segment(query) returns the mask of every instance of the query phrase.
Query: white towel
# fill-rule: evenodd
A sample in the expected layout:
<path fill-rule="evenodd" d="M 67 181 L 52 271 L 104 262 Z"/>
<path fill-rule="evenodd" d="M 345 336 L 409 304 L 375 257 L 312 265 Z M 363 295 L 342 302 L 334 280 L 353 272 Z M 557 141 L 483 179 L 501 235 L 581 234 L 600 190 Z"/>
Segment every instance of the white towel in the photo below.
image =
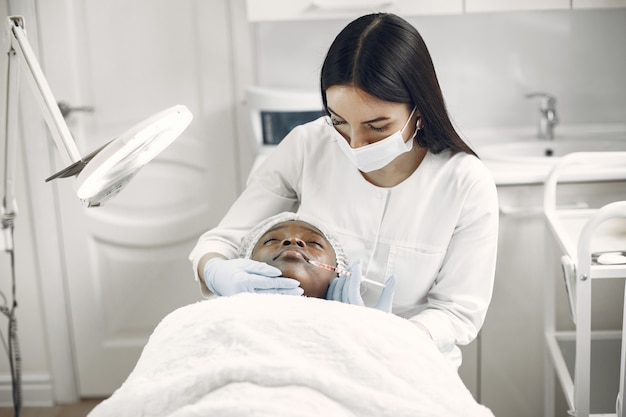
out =
<path fill-rule="evenodd" d="M 441 354 L 431 340 L 407 320 L 373 309 L 313 298 L 277 295 L 240 294 L 236 296 L 216 298 L 183 307 L 166 316 L 153 332 L 133 371 L 119 389 L 90 413 L 89 417 L 108 417 L 169 416 L 174 417 L 223 416 L 338 416 L 449 417 L 453 416 L 494 417 L 489 410 L 475 401 L 455 370 Z"/>

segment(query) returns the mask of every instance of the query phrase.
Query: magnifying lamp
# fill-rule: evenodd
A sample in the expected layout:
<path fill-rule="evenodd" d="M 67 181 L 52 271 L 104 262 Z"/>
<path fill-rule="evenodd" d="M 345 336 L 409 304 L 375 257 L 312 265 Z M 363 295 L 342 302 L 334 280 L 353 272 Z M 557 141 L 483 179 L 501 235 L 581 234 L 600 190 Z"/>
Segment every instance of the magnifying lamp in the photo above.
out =
<path fill-rule="evenodd" d="M 57 178 L 76 176 L 76 188 L 77 196 L 90 207 L 97 206 L 118 194 L 130 181 L 141 168 L 156 156 L 179 136 L 186 128 L 192 119 L 192 115 L 184 105 L 177 105 L 160 112 L 139 123 L 102 147 L 98 149 L 46 179 L 48 181 Z"/>
<path fill-rule="evenodd" d="M 8 54 L 6 117 L 4 140 L 6 149 L 5 158 L 5 192 L 0 213 L 3 238 L 0 243 L 11 256 L 14 265 L 13 225 L 17 212 L 15 193 L 15 176 L 17 160 L 19 70 L 20 64 L 29 81 L 50 132 L 66 168 L 49 177 L 46 181 L 58 178 L 75 176 L 76 195 L 89 207 L 99 206 L 116 195 L 125 187 L 141 168 L 174 141 L 187 127 L 193 118 L 190 112 L 184 105 L 177 105 L 162 111 L 143 121 L 98 149 L 83 157 L 80 154 L 36 58 L 26 37 L 23 16 L 9 16 L 7 32 L 10 43 Z M 13 307 L 4 306 L 0 309 L 9 319 L 9 352 L 14 392 L 14 406 L 18 412 L 21 405 L 21 377 L 15 319 L 15 270 L 12 268 Z"/>
<path fill-rule="evenodd" d="M 9 16 L 8 21 L 8 32 L 10 40 L 8 82 L 6 132 L 5 141 L 7 145 L 5 187 L 4 216 L 11 216 L 15 210 L 13 177 L 15 168 L 17 105 L 17 96 L 19 89 L 19 76 L 17 64 L 21 63 L 41 108 L 45 120 L 63 160 L 67 167 L 50 177 L 46 181 L 58 178 L 76 176 L 76 186 L 77 196 L 89 207 L 98 206 L 119 193 L 142 167 L 156 156 L 177 138 L 191 122 L 192 114 L 184 105 L 177 105 L 160 112 L 141 122 L 100 148 L 85 156 L 81 157 L 54 97 L 26 37 L 23 16 Z"/>

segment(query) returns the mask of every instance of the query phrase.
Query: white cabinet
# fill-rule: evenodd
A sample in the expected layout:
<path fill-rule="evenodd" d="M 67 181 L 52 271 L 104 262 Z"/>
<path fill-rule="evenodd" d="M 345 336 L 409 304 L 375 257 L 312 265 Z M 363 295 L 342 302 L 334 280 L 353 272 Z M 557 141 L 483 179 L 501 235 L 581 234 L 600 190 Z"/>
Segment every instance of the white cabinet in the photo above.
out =
<path fill-rule="evenodd" d="M 463 12 L 463 0 L 247 0 L 247 6 L 248 20 L 252 22 L 271 21 L 304 20 L 345 18 L 352 18 L 372 12 L 389 12 L 404 16 L 436 14 L 459 14 Z"/>
<path fill-rule="evenodd" d="M 541 185 L 497 186 L 501 212 L 500 219 L 498 251 L 493 297 L 481 333 L 482 339 L 480 381 L 481 402 L 491 409 L 495 416 L 520 417 L 532 417 L 541 415 L 542 411 L 543 345 L 543 283 L 541 278 L 544 266 L 544 227 L 540 210 L 542 190 Z"/>
<path fill-rule="evenodd" d="M 626 7 L 626 0 L 246 0 L 248 21 L 254 22 L 313 20 L 352 18 L 372 12 L 390 12 L 406 17 L 412 16 L 494 12 L 557 10 L 610 8 Z"/>
<path fill-rule="evenodd" d="M 495 12 L 530 11 L 553 10 L 586 9 L 592 9 L 613 8 L 626 7 L 626 0 L 464 0 L 464 13 Z"/>
<path fill-rule="evenodd" d="M 465 12 L 469 13 L 478 12 L 516 11 L 566 9 L 570 9 L 570 0 L 465 0 Z"/>
<path fill-rule="evenodd" d="M 611 8 L 615 8 L 626 7 L 626 0 L 572 0 L 572 9 L 588 9 Z"/>

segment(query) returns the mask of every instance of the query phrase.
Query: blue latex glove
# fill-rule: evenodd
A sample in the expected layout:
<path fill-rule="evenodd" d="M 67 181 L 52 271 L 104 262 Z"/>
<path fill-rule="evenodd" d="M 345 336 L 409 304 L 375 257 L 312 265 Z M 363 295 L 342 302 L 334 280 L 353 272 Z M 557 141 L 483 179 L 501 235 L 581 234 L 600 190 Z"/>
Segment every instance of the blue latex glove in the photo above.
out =
<path fill-rule="evenodd" d="M 207 287 L 215 294 L 221 296 L 229 296 L 244 292 L 263 293 L 275 293 L 301 296 L 304 291 L 296 279 L 280 277 L 281 271 L 277 268 L 264 263 L 248 259 L 238 259 L 226 260 L 218 258 L 212 258 L 205 263 L 204 270 L 204 277 Z"/>
<path fill-rule="evenodd" d="M 362 278 L 362 270 L 361 261 L 357 260 L 348 269 L 352 274 L 352 276 L 342 275 L 331 282 L 328 289 L 326 299 L 333 300 L 355 305 L 364 306 L 360 290 Z M 395 289 L 396 279 L 394 274 L 386 280 L 384 288 L 379 299 L 374 308 L 390 313 L 392 309 L 392 305 Z"/>

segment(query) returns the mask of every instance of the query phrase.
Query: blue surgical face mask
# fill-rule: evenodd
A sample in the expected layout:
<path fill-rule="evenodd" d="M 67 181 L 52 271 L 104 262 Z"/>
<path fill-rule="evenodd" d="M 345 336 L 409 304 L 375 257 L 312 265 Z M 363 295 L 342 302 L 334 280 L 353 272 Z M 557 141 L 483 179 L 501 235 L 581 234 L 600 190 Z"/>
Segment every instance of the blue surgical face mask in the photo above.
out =
<path fill-rule="evenodd" d="M 403 138 L 403 133 L 412 117 L 416 109 L 414 108 L 402 129 L 387 137 L 374 143 L 357 148 L 352 148 L 344 137 L 332 126 L 332 134 L 335 137 L 340 148 L 344 153 L 361 172 L 371 172 L 382 168 L 402 154 L 411 150 L 413 146 L 413 140 L 420 128 L 416 127 L 415 131 L 411 137 L 405 142 Z"/>

